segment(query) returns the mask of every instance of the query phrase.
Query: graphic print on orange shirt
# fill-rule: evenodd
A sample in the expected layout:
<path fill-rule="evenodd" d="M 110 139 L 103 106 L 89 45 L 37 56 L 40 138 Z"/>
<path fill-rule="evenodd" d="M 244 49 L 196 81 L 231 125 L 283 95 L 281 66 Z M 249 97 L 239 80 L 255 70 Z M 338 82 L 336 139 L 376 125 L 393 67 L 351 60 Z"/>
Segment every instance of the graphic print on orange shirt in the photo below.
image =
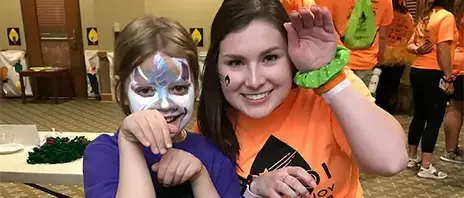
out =
<path fill-rule="evenodd" d="M 412 16 L 408 13 L 402 13 L 396 10 L 394 12 L 394 20 L 390 25 L 386 27 L 388 37 L 386 43 L 389 44 L 393 44 L 399 42 L 403 44 L 406 44 L 409 40 L 412 35 L 413 35 L 414 27 L 414 22 Z"/>
<path fill-rule="evenodd" d="M 290 166 L 295 166 L 300 167 L 306 170 L 315 180 L 316 184 L 320 184 L 321 177 L 320 173 L 314 171 L 297 151 L 293 148 L 272 135 L 271 135 L 257 155 L 253 163 L 250 171 L 250 175 L 254 177 L 263 175 L 269 172 L 273 171 Z M 333 193 L 335 185 L 333 182 L 331 185 L 321 188 L 318 185 L 318 192 L 312 192 L 315 190 L 311 188 L 307 188 L 308 192 L 310 193 L 311 197 L 332 197 L 329 195 Z M 322 174 L 329 179 L 333 178 L 326 163 L 322 162 L 321 166 L 324 171 Z M 240 179 L 245 180 L 244 177 Z"/>

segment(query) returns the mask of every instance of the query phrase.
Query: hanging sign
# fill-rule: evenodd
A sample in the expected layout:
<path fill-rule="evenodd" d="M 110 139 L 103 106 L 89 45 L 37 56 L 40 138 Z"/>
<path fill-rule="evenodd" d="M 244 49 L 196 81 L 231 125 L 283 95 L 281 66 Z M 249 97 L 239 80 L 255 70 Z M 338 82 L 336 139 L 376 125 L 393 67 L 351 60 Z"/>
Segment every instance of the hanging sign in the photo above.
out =
<path fill-rule="evenodd" d="M 89 47 L 91 45 L 98 45 L 98 35 L 97 28 L 95 27 L 88 27 L 87 30 L 87 38 Z"/>
<path fill-rule="evenodd" d="M 203 28 L 190 28 L 190 33 L 192 37 L 192 38 L 197 45 L 197 46 L 202 47 L 203 47 Z"/>
<path fill-rule="evenodd" d="M 19 28 L 17 27 L 10 27 L 12 28 L 7 28 L 7 35 L 9 43 L 9 45 L 14 46 L 21 46 L 21 41 Z"/>

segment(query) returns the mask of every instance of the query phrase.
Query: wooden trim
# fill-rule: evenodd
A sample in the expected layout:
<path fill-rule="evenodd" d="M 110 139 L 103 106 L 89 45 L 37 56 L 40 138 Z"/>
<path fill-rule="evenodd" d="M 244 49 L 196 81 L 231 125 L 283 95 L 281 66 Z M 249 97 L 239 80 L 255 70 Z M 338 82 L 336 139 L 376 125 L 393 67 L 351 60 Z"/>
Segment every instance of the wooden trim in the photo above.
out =
<path fill-rule="evenodd" d="M 65 0 L 65 5 L 66 29 L 68 37 L 68 43 L 70 47 L 70 60 L 71 64 L 70 67 L 71 71 L 71 75 L 73 79 L 75 93 L 77 98 L 87 98 L 87 78 L 85 66 L 84 55 L 84 48 L 82 40 L 82 33 L 81 20 L 80 13 L 79 0 Z"/>
<path fill-rule="evenodd" d="M 104 102 L 114 102 L 112 99 L 112 94 L 110 93 L 101 93 L 101 101 Z"/>
<path fill-rule="evenodd" d="M 40 33 L 38 21 L 37 19 L 36 0 L 20 0 L 22 16 L 24 28 L 25 37 L 26 45 L 26 50 L 28 53 L 27 60 L 29 66 L 43 66 L 42 50 L 41 48 Z"/>

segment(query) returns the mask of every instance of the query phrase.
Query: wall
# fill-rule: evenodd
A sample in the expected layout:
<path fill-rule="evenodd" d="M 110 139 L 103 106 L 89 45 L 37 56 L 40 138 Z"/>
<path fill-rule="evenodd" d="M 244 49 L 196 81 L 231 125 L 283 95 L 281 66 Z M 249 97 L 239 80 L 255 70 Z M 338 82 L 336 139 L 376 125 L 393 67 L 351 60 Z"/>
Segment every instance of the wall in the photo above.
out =
<path fill-rule="evenodd" d="M 144 0 L 80 0 L 80 7 L 84 46 L 84 48 L 90 50 L 109 51 L 113 51 L 114 45 L 114 24 L 118 22 L 121 29 L 128 23 L 135 18 L 144 14 Z M 99 43 L 98 46 L 88 46 L 86 27 L 97 27 L 99 39 Z"/>
<path fill-rule="evenodd" d="M 21 10 L 20 4 L 20 0 L 0 0 L 0 50 L 11 49 L 15 49 L 26 50 L 26 44 L 23 25 Z M 7 31 L 7 27 L 19 27 L 20 30 L 21 46 L 10 46 L 8 42 Z"/>
<path fill-rule="evenodd" d="M 178 21 L 188 30 L 191 28 L 203 28 L 203 39 L 204 47 L 199 47 L 198 50 L 201 51 L 207 51 L 210 41 L 210 28 L 214 17 L 217 11 L 222 3 L 222 1 L 218 0 L 174 0 L 169 1 L 159 0 L 145 0 L 145 14 L 151 14 L 155 16 L 162 16 L 171 18 Z"/>
<path fill-rule="evenodd" d="M 118 22 L 121 30 L 125 25 L 135 18 L 147 14 L 151 14 L 157 16 L 163 16 L 172 18 L 180 22 L 187 30 L 190 28 L 203 28 L 204 33 L 203 37 L 204 47 L 199 47 L 199 51 L 206 51 L 209 46 L 209 33 L 212 20 L 222 1 L 210 0 L 181 0 L 173 1 L 151 0 L 80 0 L 80 9 L 84 48 L 90 50 L 109 51 L 113 51 L 114 45 L 114 24 Z M 20 0 L 0 0 L 0 50 L 7 49 L 26 49 L 26 45 L 20 4 Z M 19 27 L 22 45 L 20 46 L 9 46 L 6 31 L 6 27 Z M 99 46 L 87 46 L 86 27 L 97 27 L 99 35 Z"/>

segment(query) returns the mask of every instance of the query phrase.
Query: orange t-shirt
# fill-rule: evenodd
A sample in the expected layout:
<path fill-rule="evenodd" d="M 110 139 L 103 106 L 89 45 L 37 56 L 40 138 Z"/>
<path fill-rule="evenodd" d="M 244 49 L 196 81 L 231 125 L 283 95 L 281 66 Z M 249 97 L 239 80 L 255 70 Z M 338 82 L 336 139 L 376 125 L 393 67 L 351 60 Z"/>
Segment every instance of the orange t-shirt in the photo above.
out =
<path fill-rule="evenodd" d="M 310 8 L 311 5 L 315 5 L 314 0 L 281 0 L 281 2 L 284 8 L 286 9 L 287 13 L 289 13 L 293 10 L 294 10 L 298 11 L 299 9 L 304 7 L 306 8 Z"/>
<path fill-rule="evenodd" d="M 358 198 L 362 197 L 363 192 L 359 182 L 359 170 L 351 156 L 351 149 L 339 124 L 329 107 L 312 89 L 294 88 L 281 105 L 268 116 L 261 119 L 252 119 L 239 112 L 234 112 L 235 130 L 241 150 L 237 160 L 237 173 L 242 179 L 247 178 L 248 174 L 259 175 L 288 166 L 298 166 L 307 170 L 316 179 L 318 187 L 311 191 L 311 196 L 318 197 L 341 197 Z"/>
<path fill-rule="evenodd" d="M 450 54 L 453 61 L 456 46 L 459 36 L 453 14 L 449 12 L 442 8 L 435 8 L 432 12 L 430 16 L 429 21 L 425 29 L 423 23 L 419 22 L 413 35 L 410 42 L 415 44 L 420 47 L 422 45 L 428 40 L 435 45 L 434 46 L 431 52 L 427 54 L 421 55 L 417 55 L 415 60 L 412 65 L 412 67 L 422 69 L 426 69 L 441 70 L 437 60 L 437 44 L 443 42 L 448 41 L 452 41 L 451 48 L 450 47 L 451 54 Z"/>
<path fill-rule="evenodd" d="M 296 87 L 279 107 L 268 116 L 262 119 L 252 119 L 238 112 L 236 119 L 235 130 L 241 150 L 237 160 L 237 172 L 240 177 L 245 178 L 250 174 L 258 175 L 288 166 L 299 166 L 307 170 L 316 178 L 318 187 L 311 192 L 321 197 L 362 197 L 362 192 L 359 182 L 359 169 L 351 157 L 351 150 L 339 124 L 327 104 L 311 90 Z"/>
<path fill-rule="evenodd" d="M 355 4 L 356 4 L 356 0 L 316 0 L 316 4 L 320 6 L 326 6 L 330 12 L 332 16 L 335 27 L 339 34 L 338 44 L 344 46 L 340 39 L 341 35 L 343 35 Z M 349 67 L 354 70 L 368 70 L 372 69 L 378 63 L 379 41 L 379 33 L 377 32 L 375 39 L 371 47 L 367 49 L 359 50 L 351 50 L 350 58 L 348 64 Z M 387 26 L 392 22 L 393 18 L 393 9 L 391 0 L 371 0 L 371 5 L 374 11 L 376 25 L 377 30 L 381 27 Z"/>
<path fill-rule="evenodd" d="M 402 13 L 398 10 L 394 10 L 394 18 L 391 24 L 386 27 L 386 33 L 387 37 L 386 40 L 386 44 L 383 56 L 383 61 L 378 64 L 383 65 L 390 65 L 401 64 L 410 65 L 414 60 L 415 56 L 407 51 L 407 44 L 409 40 L 413 34 L 414 30 L 414 20 L 411 14 L 407 13 Z"/>

